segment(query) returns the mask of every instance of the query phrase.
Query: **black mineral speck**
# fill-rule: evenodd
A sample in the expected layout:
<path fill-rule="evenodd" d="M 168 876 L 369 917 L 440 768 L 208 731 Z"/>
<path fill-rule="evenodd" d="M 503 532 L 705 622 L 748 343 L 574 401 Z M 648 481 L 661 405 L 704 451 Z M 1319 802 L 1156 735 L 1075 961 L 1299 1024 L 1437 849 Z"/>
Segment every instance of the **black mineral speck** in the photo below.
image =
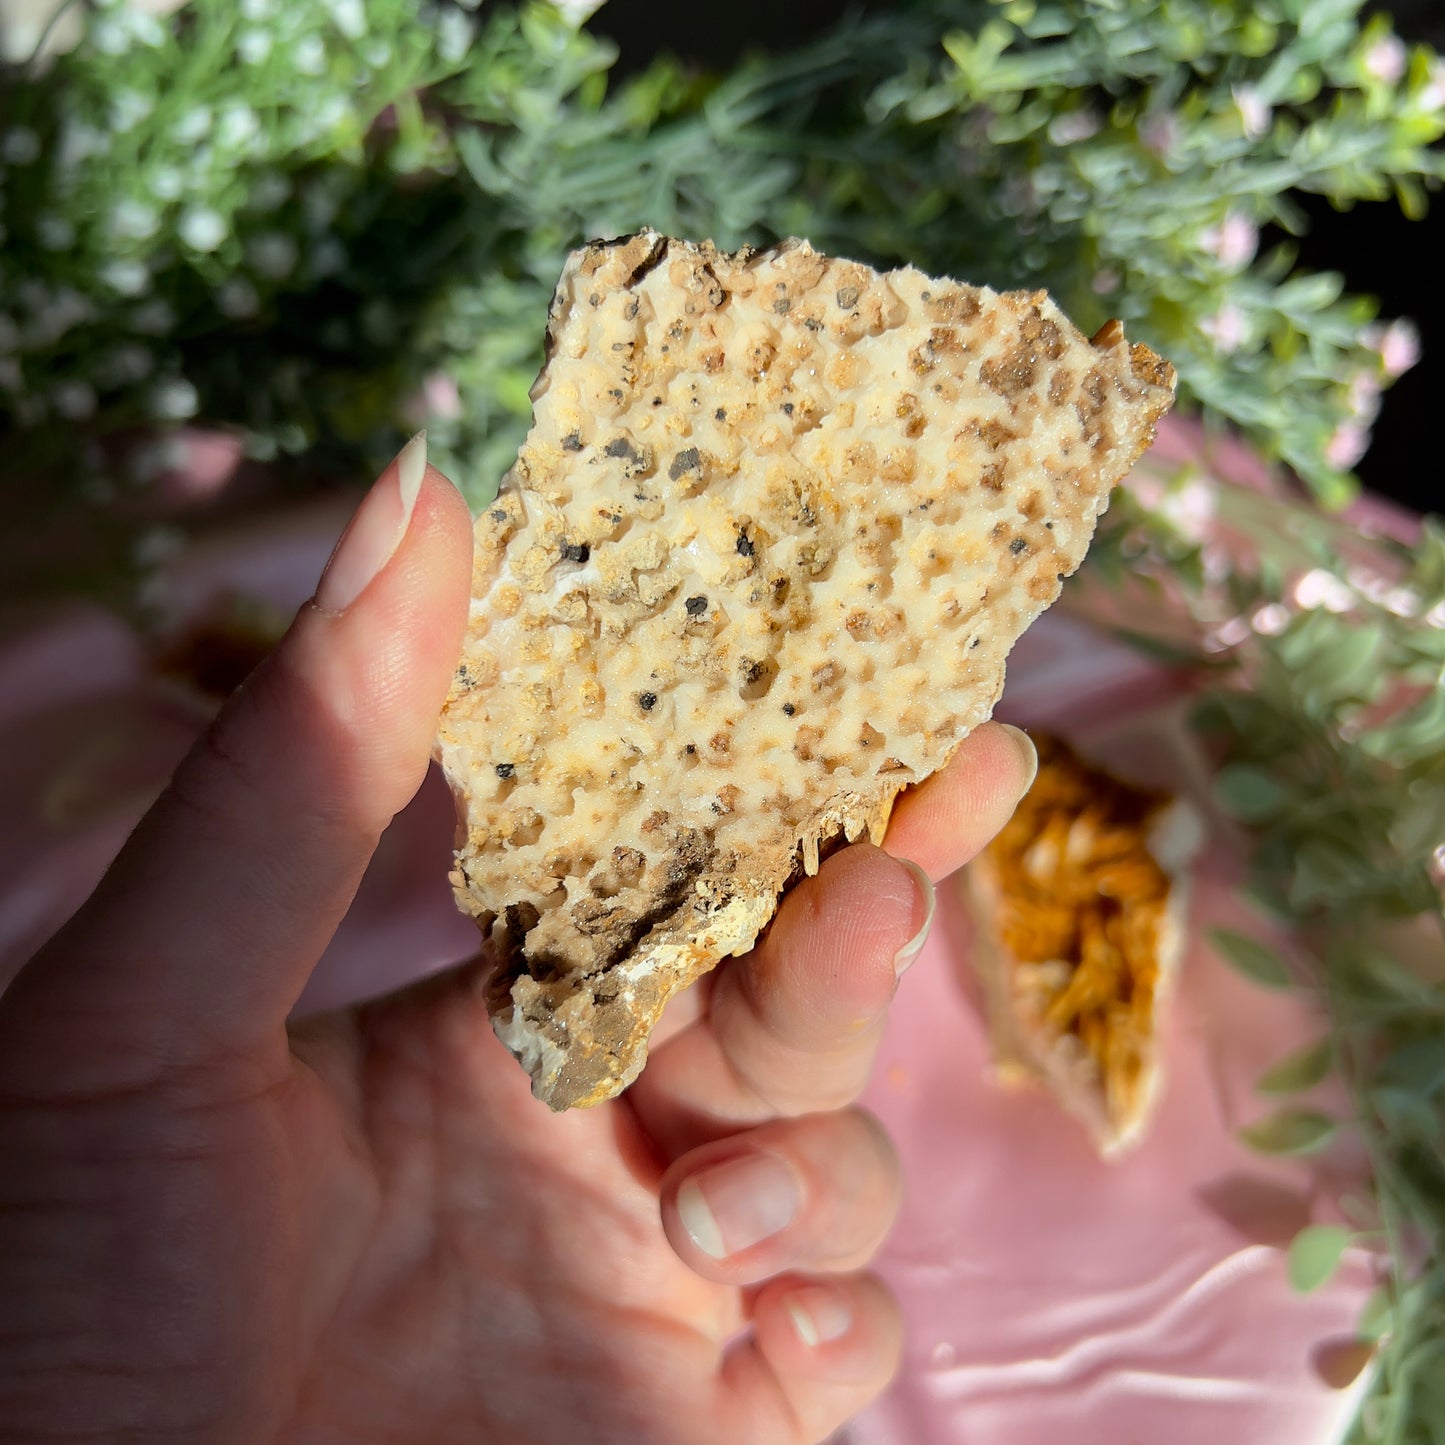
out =
<path fill-rule="evenodd" d="M 755 545 L 745 532 L 739 532 L 736 542 L 736 550 L 739 555 L 750 558 L 755 555 Z"/>
<path fill-rule="evenodd" d="M 975 636 L 970 643 L 970 649 L 976 648 L 980 645 L 981 639 Z"/>
<path fill-rule="evenodd" d="M 501 509 L 496 509 L 489 513 L 490 518 L 499 523 L 505 523 L 508 519 L 508 515 L 506 511 Z"/>
<path fill-rule="evenodd" d="M 787 314 L 791 308 L 791 301 L 786 298 L 780 298 L 774 301 L 772 309 L 776 314 L 783 315 Z"/>
<path fill-rule="evenodd" d="M 690 447 L 683 450 L 676 455 L 669 467 L 669 478 L 675 481 L 687 473 L 701 470 L 701 460 L 699 450 L 695 447 Z"/>
<path fill-rule="evenodd" d="M 640 694 L 638 699 L 639 705 L 643 711 L 649 711 L 656 705 L 657 697 L 655 693 L 649 692 L 645 692 Z"/>
<path fill-rule="evenodd" d="M 583 445 L 579 432 L 574 431 L 563 438 L 561 445 L 564 451 L 579 452 Z"/>
<path fill-rule="evenodd" d="M 704 595 L 696 595 L 685 600 L 685 608 L 688 616 L 693 617 L 701 616 L 706 612 L 708 605 L 708 598 Z"/>
<path fill-rule="evenodd" d="M 697 748 L 695 744 L 690 743 L 686 745 L 684 750 L 687 755 L 695 755 L 697 751 Z"/>
<path fill-rule="evenodd" d="M 511 763 L 500 763 L 495 766 L 496 775 L 501 779 L 505 780 L 513 777 L 515 770 L 515 765 Z"/>
<path fill-rule="evenodd" d="M 794 403 L 790 402 L 786 402 L 782 404 L 782 409 L 786 415 L 791 416 L 794 411 Z"/>
<path fill-rule="evenodd" d="M 812 332 L 816 332 L 822 330 L 822 323 L 817 318 L 809 317 L 804 320 L 805 328 Z"/>
<path fill-rule="evenodd" d="M 624 437 L 618 437 L 608 442 L 604 450 L 606 455 L 611 457 L 635 459 L 636 453 L 631 443 Z"/>
<path fill-rule="evenodd" d="M 782 709 L 786 716 L 793 717 L 797 711 L 795 705 L 790 702 L 787 702 L 782 705 Z"/>
<path fill-rule="evenodd" d="M 590 547 L 586 544 L 564 542 L 561 547 L 561 556 L 563 560 L 579 563 L 584 563 L 588 561 L 590 556 Z"/>
<path fill-rule="evenodd" d="M 1009 545 L 1009 549 L 1012 554 L 1017 555 L 1026 550 L 1028 545 L 1026 539 L 1020 537 L 1013 539 Z"/>
<path fill-rule="evenodd" d="M 727 421 L 727 413 L 725 408 L 720 407 L 714 412 L 715 420 L 721 423 Z"/>
<path fill-rule="evenodd" d="M 1054 525 L 1052 521 L 1046 521 L 1044 525 L 1046 529 L 1052 530 Z"/>
<path fill-rule="evenodd" d="M 839 307 L 845 310 L 851 310 L 858 302 L 860 291 L 857 286 L 840 288 L 836 294 L 836 300 Z"/>

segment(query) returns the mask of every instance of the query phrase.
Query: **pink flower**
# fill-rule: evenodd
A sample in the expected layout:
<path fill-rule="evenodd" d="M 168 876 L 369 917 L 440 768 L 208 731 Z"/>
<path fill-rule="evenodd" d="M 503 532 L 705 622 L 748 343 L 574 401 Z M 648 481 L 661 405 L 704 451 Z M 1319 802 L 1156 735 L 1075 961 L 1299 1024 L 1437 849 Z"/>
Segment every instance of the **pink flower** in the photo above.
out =
<path fill-rule="evenodd" d="M 1369 443 L 1369 433 L 1365 428 L 1353 422 L 1346 422 L 1337 426 L 1326 444 L 1324 458 L 1331 467 L 1343 471 L 1353 467 L 1364 455 Z"/>
<path fill-rule="evenodd" d="M 1227 355 L 1239 349 L 1244 343 L 1248 334 L 1247 318 L 1242 310 L 1232 303 L 1225 303 L 1218 312 L 1200 323 L 1201 331 L 1213 341 L 1217 351 Z"/>
<path fill-rule="evenodd" d="M 1088 139 L 1098 132 L 1101 122 L 1097 113 L 1088 107 L 1083 107 L 1061 115 L 1050 124 L 1048 132 L 1050 141 L 1058 145 L 1067 145 Z"/>
<path fill-rule="evenodd" d="M 1253 86 L 1235 86 L 1232 91 L 1234 102 L 1239 112 L 1245 137 L 1252 140 L 1261 138 L 1269 129 L 1272 119 L 1272 108 Z"/>
<path fill-rule="evenodd" d="M 1147 148 L 1161 159 L 1167 159 L 1177 146 L 1182 137 L 1180 124 L 1176 115 L 1169 111 L 1154 111 L 1140 125 L 1140 137 Z"/>
<path fill-rule="evenodd" d="M 1250 218 L 1238 212 L 1228 212 L 1220 225 L 1207 228 L 1200 236 L 1200 244 L 1228 270 L 1239 271 L 1252 260 L 1257 250 L 1259 235 L 1257 227 Z"/>
<path fill-rule="evenodd" d="M 1427 83 L 1420 93 L 1418 99 L 1420 106 L 1428 111 L 1445 110 L 1445 59 L 1437 59 L 1431 66 Z"/>
<path fill-rule="evenodd" d="M 1383 83 L 1393 85 L 1402 78 L 1406 70 L 1407 58 L 1406 47 L 1396 35 L 1386 35 L 1372 45 L 1364 56 L 1364 68 L 1371 77 Z"/>
<path fill-rule="evenodd" d="M 1386 377 L 1396 378 L 1415 366 L 1422 356 L 1419 332 L 1412 322 L 1404 319 L 1395 319 L 1387 328 L 1369 327 L 1363 334 L 1364 343 L 1379 354 Z"/>

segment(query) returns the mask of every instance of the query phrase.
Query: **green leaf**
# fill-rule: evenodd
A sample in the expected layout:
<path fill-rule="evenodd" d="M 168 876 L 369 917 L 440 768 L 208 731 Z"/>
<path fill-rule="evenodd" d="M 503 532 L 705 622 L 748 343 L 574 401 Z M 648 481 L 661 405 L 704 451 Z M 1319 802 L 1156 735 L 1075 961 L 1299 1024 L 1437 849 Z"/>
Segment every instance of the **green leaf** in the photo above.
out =
<path fill-rule="evenodd" d="M 1349 1231 L 1339 1225 L 1311 1225 L 1301 1230 L 1293 1239 L 1287 1252 L 1287 1275 L 1292 1288 L 1301 1293 L 1309 1293 L 1325 1284 L 1334 1275 L 1352 1238 Z"/>
<path fill-rule="evenodd" d="M 1260 1153 L 1275 1155 L 1299 1155 L 1320 1151 L 1332 1140 L 1338 1128 L 1338 1122 L 1316 1111 L 1285 1109 L 1265 1117 L 1240 1130 L 1240 1137 L 1245 1144 Z"/>
<path fill-rule="evenodd" d="M 1245 764 L 1231 764 L 1221 769 L 1214 781 L 1215 796 L 1225 810 L 1244 822 L 1259 822 L 1278 815 L 1290 796 L 1289 790 L 1273 776 L 1261 768 Z"/>
<path fill-rule="evenodd" d="M 1278 1095 L 1299 1092 L 1312 1088 L 1323 1080 L 1329 1072 L 1332 1061 L 1332 1048 L 1327 1038 L 1291 1054 L 1260 1077 L 1256 1085 L 1257 1092 L 1268 1095 Z"/>
<path fill-rule="evenodd" d="M 1292 981 L 1284 961 L 1269 947 L 1244 935 L 1225 929 L 1212 929 L 1209 937 L 1221 957 L 1240 973 L 1265 988 L 1283 990 L 1291 987 Z"/>
<path fill-rule="evenodd" d="M 1388 1285 L 1381 1285 L 1372 1292 L 1363 1308 L 1356 1327 L 1356 1333 L 1363 1340 L 1377 1342 L 1390 1332 L 1393 1326 L 1394 1305 L 1392 1291 Z"/>

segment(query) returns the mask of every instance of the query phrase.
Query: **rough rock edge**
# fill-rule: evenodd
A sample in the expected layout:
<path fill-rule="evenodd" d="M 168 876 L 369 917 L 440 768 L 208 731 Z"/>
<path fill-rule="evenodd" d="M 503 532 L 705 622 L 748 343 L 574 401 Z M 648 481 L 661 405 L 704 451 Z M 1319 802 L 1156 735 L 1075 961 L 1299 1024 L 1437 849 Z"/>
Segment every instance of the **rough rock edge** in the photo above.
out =
<path fill-rule="evenodd" d="M 822 815 L 812 833 L 798 837 L 793 868 L 782 875 L 750 880 L 751 895 L 734 898 L 688 943 L 642 941 L 629 957 L 604 973 L 543 984 L 529 978 L 498 977 L 487 999 L 495 1033 L 531 1074 L 534 1094 L 556 1111 L 593 1105 L 615 1096 L 635 1080 L 647 1061 L 649 1037 L 670 998 L 729 957 L 746 952 L 769 923 L 788 884 L 799 875 L 816 873 L 820 854 L 839 839 L 852 842 L 867 832 L 872 842 L 882 843 L 895 799 L 905 785 L 884 782 L 869 794 L 854 793 Z M 596 271 L 606 253 L 648 240 L 650 244 L 628 285 L 665 260 L 673 240 L 646 230 L 616 239 L 592 242 L 569 255 L 549 308 L 543 366 L 533 390 L 534 400 L 556 346 L 568 283 L 580 272 Z M 1174 369 L 1145 345 L 1129 346 L 1130 368 L 1141 382 L 1173 392 Z M 790 238 L 763 249 L 746 246 L 734 253 L 723 252 L 708 242 L 688 244 L 734 266 L 764 255 L 785 253 L 803 243 Z M 1168 409 L 1171 397 L 1152 409 L 1121 475 L 1125 475 L 1152 442 L 1155 421 Z M 1002 666 L 992 696 L 979 716 L 961 730 L 939 766 L 940 770 L 975 726 L 988 719 L 1004 683 Z M 1122 323 L 1111 319 L 1090 338 L 1096 348 L 1108 351 L 1125 339 Z M 597 985 L 616 981 L 620 986 L 611 999 L 599 1002 Z M 1107 506 L 1107 492 L 1091 509 L 1091 529 Z M 496 920 L 478 918 L 485 930 Z M 588 1028 L 573 1028 L 573 1017 Z"/>

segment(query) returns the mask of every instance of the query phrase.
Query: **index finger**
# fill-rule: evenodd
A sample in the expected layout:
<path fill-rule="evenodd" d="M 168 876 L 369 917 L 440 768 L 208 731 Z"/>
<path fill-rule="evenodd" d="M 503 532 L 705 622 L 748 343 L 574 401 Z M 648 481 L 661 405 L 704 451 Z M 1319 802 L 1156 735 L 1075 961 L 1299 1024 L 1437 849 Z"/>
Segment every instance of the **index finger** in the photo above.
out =
<path fill-rule="evenodd" d="M 865 1084 L 910 945 L 916 954 L 932 910 L 928 877 L 942 877 L 969 861 L 1005 823 L 1033 778 L 1037 758 L 1027 737 L 1013 728 L 989 723 L 970 734 L 946 768 L 900 800 L 881 851 L 859 844 L 828 859 L 819 873 L 790 892 L 757 948 L 719 970 L 706 1013 L 659 1046 L 628 1096 L 651 1134 L 666 1152 L 689 1147 L 721 1131 L 773 1117 L 841 1107 L 854 1099 Z"/>

